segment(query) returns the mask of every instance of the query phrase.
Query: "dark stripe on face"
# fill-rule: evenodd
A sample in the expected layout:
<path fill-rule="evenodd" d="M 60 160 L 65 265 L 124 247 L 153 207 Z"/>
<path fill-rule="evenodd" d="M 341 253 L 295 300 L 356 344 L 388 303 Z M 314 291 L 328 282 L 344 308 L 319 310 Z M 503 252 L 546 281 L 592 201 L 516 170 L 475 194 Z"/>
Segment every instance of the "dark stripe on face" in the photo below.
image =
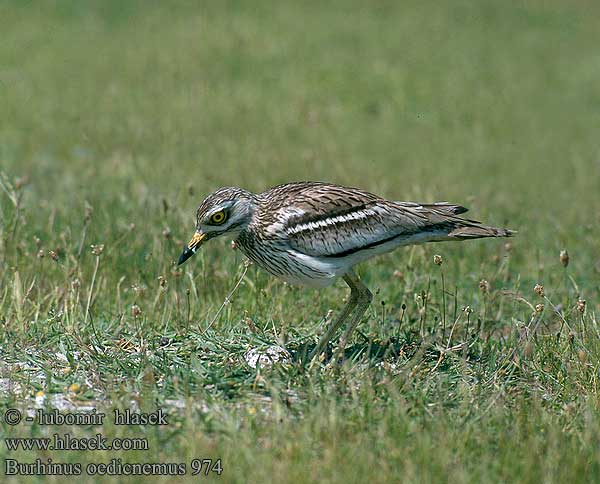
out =
<path fill-rule="evenodd" d="M 234 224 L 221 231 L 211 231 L 205 232 L 206 234 L 206 240 L 212 239 L 212 238 L 220 236 L 242 225 L 244 221 L 240 221 L 240 222 Z"/>
<path fill-rule="evenodd" d="M 228 227 L 225 232 L 231 231 L 231 230 L 236 228 L 240 226 L 245 222 L 241 221 L 239 222 L 234 224 Z"/>

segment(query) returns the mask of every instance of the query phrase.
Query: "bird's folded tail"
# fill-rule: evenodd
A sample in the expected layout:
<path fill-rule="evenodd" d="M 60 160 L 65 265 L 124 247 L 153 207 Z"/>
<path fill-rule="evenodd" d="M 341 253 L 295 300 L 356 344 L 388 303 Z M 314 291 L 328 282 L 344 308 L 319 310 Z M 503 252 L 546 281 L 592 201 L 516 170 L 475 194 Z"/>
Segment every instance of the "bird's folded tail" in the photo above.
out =
<path fill-rule="evenodd" d="M 457 216 L 469 211 L 463 206 L 446 202 L 438 202 L 430 204 L 417 204 L 419 213 L 427 219 L 427 225 L 422 229 L 426 232 L 430 231 L 432 236 L 430 240 L 463 240 L 490 237 L 511 237 L 517 232 L 509 229 L 488 226 L 478 221 L 464 218 Z M 404 204 L 405 207 L 411 208 L 412 204 Z"/>

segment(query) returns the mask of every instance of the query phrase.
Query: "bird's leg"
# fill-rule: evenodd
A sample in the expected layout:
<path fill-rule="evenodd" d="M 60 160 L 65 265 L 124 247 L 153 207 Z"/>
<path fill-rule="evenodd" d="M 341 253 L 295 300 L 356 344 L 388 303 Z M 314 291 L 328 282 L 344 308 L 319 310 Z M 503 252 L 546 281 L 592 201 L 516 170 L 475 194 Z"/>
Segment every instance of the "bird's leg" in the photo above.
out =
<path fill-rule="evenodd" d="M 359 303 L 360 289 L 354 282 L 357 278 L 353 271 L 349 272 L 342 277 L 351 289 L 350 298 L 347 304 L 334 322 L 329 325 L 325 332 L 321 337 L 316 347 L 314 348 L 309 357 L 310 362 L 315 356 L 319 356 L 327 344 L 341 325 L 345 322 L 348 317 Z"/>
<path fill-rule="evenodd" d="M 359 279 L 353 271 L 347 274 L 349 280 L 345 280 L 351 286 L 353 294 L 356 290 L 356 309 L 347 328 L 340 338 L 337 350 L 338 359 L 341 359 L 348 341 L 353 332 L 371 303 L 373 298 L 371 291 Z"/>

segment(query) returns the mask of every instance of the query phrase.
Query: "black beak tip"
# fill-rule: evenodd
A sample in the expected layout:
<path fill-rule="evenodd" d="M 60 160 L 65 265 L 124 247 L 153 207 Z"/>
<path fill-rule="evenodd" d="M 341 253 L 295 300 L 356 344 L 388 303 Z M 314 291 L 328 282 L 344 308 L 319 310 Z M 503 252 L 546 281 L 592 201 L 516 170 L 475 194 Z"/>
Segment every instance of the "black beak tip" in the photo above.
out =
<path fill-rule="evenodd" d="M 177 266 L 182 264 L 190 258 L 194 253 L 192 250 L 186 247 L 180 256 L 178 260 Z"/>

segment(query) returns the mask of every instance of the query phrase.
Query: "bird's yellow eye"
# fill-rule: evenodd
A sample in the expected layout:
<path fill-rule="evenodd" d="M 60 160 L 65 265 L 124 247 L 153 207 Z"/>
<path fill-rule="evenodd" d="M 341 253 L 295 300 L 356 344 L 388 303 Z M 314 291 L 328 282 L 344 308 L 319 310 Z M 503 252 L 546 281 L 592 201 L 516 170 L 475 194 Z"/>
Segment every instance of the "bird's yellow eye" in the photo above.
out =
<path fill-rule="evenodd" d="M 225 220 L 226 219 L 226 215 L 224 211 L 220 211 L 213 214 L 210 218 L 210 223 L 213 224 L 218 225 L 222 224 Z"/>

